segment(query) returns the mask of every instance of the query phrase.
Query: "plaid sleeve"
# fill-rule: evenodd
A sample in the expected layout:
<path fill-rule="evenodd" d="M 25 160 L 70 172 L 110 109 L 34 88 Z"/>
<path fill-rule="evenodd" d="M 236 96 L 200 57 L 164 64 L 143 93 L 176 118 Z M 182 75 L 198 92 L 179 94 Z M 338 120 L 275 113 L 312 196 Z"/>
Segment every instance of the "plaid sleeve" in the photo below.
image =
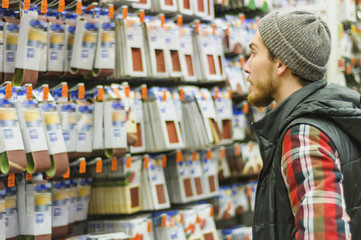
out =
<path fill-rule="evenodd" d="M 340 167 L 340 161 L 336 150 L 328 137 L 322 132 L 316 128 L 308 125 L 303 124 L 290 128 L 284 136 L 283 143 L 281 164 L 283 178 L 287 188 L 292 210 L 295 217 L 295 223 L 298 230 L 296 234 L 296 239 L 313 239 L 317 240 L 328 239 L 352 239 L 348 222 L 349 218 L 346 211 L 342 182 L 343 176 Z"/>

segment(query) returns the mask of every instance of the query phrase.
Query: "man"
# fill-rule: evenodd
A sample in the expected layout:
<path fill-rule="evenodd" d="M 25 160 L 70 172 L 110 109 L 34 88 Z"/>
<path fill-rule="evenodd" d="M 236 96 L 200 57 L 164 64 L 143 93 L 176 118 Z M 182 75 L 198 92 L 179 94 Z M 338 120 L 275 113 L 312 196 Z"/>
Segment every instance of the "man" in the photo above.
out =
<path fill-rule="evenodd" d="M 248 80 L 250 84 L 248 102 L 259 107 L 268 105 L 274 100 L 278 106 L 266 114 L 264 118 L 254 123 L 253 127 L 260 146 L 263 162 L 263 168 L 260 174 L 256 197 L 253 227 L 253 236 L 256 239 L 347 239 L 361 239 L 361 122 L 360 95 L 347 88 L 328 83 L 323 78 L 331 49 L 331 37 L 327 24 L 312 13 L 300 11 L 286 13 L 271 13 L 260 20 L 257 32 L 250 45 L 251 55 L 244 68 L 249 75 Z"/>

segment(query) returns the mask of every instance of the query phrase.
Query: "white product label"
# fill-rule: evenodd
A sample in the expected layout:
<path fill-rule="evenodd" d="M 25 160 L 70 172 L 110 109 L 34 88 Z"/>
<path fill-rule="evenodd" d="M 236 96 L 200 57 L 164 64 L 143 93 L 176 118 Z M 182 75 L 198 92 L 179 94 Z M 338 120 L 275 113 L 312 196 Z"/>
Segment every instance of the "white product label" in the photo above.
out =
<path fill-rule="evenodd" d="M 119 101 L 109 101 L 104 103 L 104 119 L 105 141 L 105 148 L 127 148 L 126 123 L 126 115 L 125 108 L 123 103 Z"/>
<path fill-rule="evenodd" d="M 51 111 L 47 112 L 43 112 L 43 118 L 44 120 L 47 137 L 48 146 L 49 154 L 55 154 L 62 153 L 66 152 L 66 149 L 64 140 L 58 114 L 56 111 Z"/>
<path fill-rule="evenodd" d="M 17 208 L 16 197 L 15 195 L 13 196 L 6 197 L 6 206 L 5 204 L 6 210 L 5 208 L 6 216 L 6 238 L 12 238 L 18 236 L 18 217 Z"/>
<path fill-rule="evenodd" d="M 69 208 L 68 189 L 54 189 L 53 192 L 53 198 L 52 205 L 53 203 L 52 214 L 52 227 L 66 226 L 68 223 Z"/>
<path fill-rule="evenodd" d="M 5 33 L 4 38 L 5 36 L 4 43 L 4 69 L 3 69 L 5 73 L 14 73 L 15 69 L 15 61 L 17 48 L 19 31 L 19 24 L 7 23 L 5 25 Z"/>
<path fill-rule="evenodd" d="M 114 69 L 115 65 L 115 28 L 114 23 L 107 22 L 102 24 L 99 38 L 100 42 L 98 44 L 96 51 L 96 56 L 94 64 L 94 68 L 101 69 Z"/>
<path fill-rule="evenodd" d="M 0 152 L 10 151 L 15 150 L 24 150 L 24 146 L 20 129 L 19 123 L 17 118 L 16 109 L 14 108 L 0 108 Z"/>
<path fill-rule="evenodd" d="M 43 193 L 34 192 L 35 206 L 35 210 L 34 215 L 35 219 L 34 233 L 28 235 L 44 235 L 51 234 L 51 217 L 52 219 L 51 212 L 51 195 L 49 192 Z"/>
<path fill-rule="evenodd" d="M 85 185 L 87 186 L 79 186 L 78 189 L 78 195 L 76 212 L 75 221 L 83 221 L 87 219 L 88 208 L 89 204 L 90 194 L 90 189 L 91 189 L 90 185 Z"/>
<path fill-rule="evenodd" d="M 76 130 L 76 119 L 77 121 L 75 109 L 72 111 L 66 112 L 68 111 L 61 111 L 63 110 L 62 108 L 60 113 L 61 119 L 61 124 L 63 132 L 63 136 L 67 151 L 68 152 L 75 152 L 76 150 L 76 137 L 77 139 Z"/>
<path fill-rule="evenodd" d="M 87 113 L 79 111 L 78 113 L 77 126 L 77 152 L 90 152 L 92 151 L 92 147 L 93 127 L 93 114 L 91 113 Z"/>
<path fill-rule="evenodd" d="M 22 114 L 24 118 L 24 125 L 25 125 L 22 129 L 25 147 L 26 153 L 40 151 L 48 150 L 46 139 L 46 137 L 42 123 L 41 119 L 40 110 L 37 108 L 23 108 L 22 110 Z"/>
<path fill-rule="evenodd" d="M 71 187 L 68 192 L 69 200 L 69 204 L 68 206 L 69 210 L 68 223 L 74 223 L 76 217 L 77 209 L 77 188 L 75 187 Z"/>
<path fill-rule="evenodd" d="M 64 24 L 59 24 L 53 23 L 49 25 L 48 54 L 48 71 L 57 71 L 61 72 L 64 70 L 65 52 L 64 50 L 65 46 L 65 41 Z"/>

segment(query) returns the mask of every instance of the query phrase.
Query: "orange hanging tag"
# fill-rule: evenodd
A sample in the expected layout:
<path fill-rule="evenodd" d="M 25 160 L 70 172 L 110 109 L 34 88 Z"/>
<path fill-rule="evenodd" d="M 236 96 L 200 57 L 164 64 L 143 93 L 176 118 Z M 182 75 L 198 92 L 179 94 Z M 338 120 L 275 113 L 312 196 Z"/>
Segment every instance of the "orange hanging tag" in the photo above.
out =
<path fill-rule="evenodd" d="M 245 15 L 243 14 L 240 15 L 241 24 L 243 24 L 245 20 Z"/>
<path fill-rule="evenodd" d="M 118 167 L 118 163 L 117 158 L 114 158 L 112 159 L 111 168 L 112 171 L 117 171 Z"/>
<path fill-rule="evenodd" d="M 10 173 L 8 177 L 8 187 L 14 187 L 15 185 L 15 174 L 14 173 Z"/>
<path fill-rule="evenodd" d="M 229 36 L 230 27 L 228 25 L 225 31 L 225 35 L 228 36 Z"/>
<path fill-rule="evenodd" d="M 2 0 L 2 8 L 7 8 L 5 9 L 9 8 L 9 0 Z"/>
<path fill-rule="evenodd" d="M 229 96 L 228 95 L 229 99 L 232 99 L 232 96 L 233 94 L 231 89 L 228 90 Z"/>
<path fill-rule="evenodd" d="M 195 24 L 195 32 L 198 33 L 199 33 L 199 31 L 200 21 L 196 21 Z"/>
<path fill-rule="evenodd" d="M 98 159 L 100 160 L 97 160 L 96 165 L 96 173 L 101 173 L 102 171 L 102 159 Z"/>
<path fill-rule="evenodd" d="M 121 99 L 121 96 L 118 88 L 113 88 L 113 92 L 114 92 L 117 98 L 117 99 Z"/>
<path fill-rule="evenodd" d="M 81 174 L 86 173 L 86 161 L 85 160 L 81 160 L 79 166 L 79 173 Z"/>
<path fill-rule="evenodd" d="M 128 85 L 124 87 L 126 88 L 124 89 L 125 91 L 125 95 L 128 99 L 130 96 L 130 88 Z"/>
<path fill-rule="evenodd" d="M 179 223 L 182 224 L 183 224 L 183 222 L 184 216 L 182 212 L 180 215 L 180 218 Z"/>
<path fill-rule="evenodd" d="M 239 156 L 240 154 L 240 146 L 241 145 L 237 144 L 235 146 L 235 153 L 234 151 L 235 156 Z"/>
<path fill-rule="evenodd" d="M 160 15 L 161 27 L 163 28 L 164 27 L 165 19 L 165 15 L 163 14 Z"/>
<path fill-rule="evenodd" d="M 46 85 L 43 89 L 43 101 L 47 101 L 48 99 L 49 91 L 49 87 L 47 86 Z"/>
<path fill-rule="evenodd" d="M 145 13 L 144 9 L 143 11 L 142 9 L 139 13 L 139 15 L 140 23 L 144 23 Z"/>
<path fill-rule="evenodd" d="M 207 160 L 213 159 L 212 158 L 212 150 L 209 149 L 207 152 Z"/>
<path fill-rule="evenodd" d="M 141 91 L 141 95 L 143 100 L 147 98 L 147 87 L 145 86 L 146 87 L 142 87 Z"/>
<path fill-rule="evenodd" d="M 183 89 L 181 89 L 179 90 L 180 100 L 182 100 L 183 102 L 185 94 Z"/>
<path fill-rule="evenodd" d="M 232 203 L 230 202 L 228 202 L 227 212 L 231 211 L 231 209 Z"/>
<path fill-rule="evenodd" d="M 127 17 L 128 13 L 128 8 L 126 7 L 124 8 L 123 9 L 123 19 L 124 21 Z"/>
<path fill-rule="evenodd" d="M 219 91 L 220 90 L 216 89 L 215 88 L 214 95 L 215 100 L 218 100 L 219 96 Z"/>
<path fill-rule="evenodd" d="M 145 156 L 144 161 L 144 168 L 147 169 L 149 165 L 149 156 Z"/>
<path fill-rule="evenodd" d="M 85 86 L 84 85 L 80 85 L 78 91 L 78 98 L 80 99 L 84 99 L 85 97 Z"/>
<path fill-rule="evenodd" d="M 66 172 L 64 173 L 63 177 L 64 179 L 68 179 L 70 176 L 70 167 L 68 167 Z"/>
<path fill-rule="evenodd" d="M 247 188 L 247 194 L 246 192 L 248 198 L 249 197 L 251 196 L 251 188 L 249 185 Z"/>
<path fill-rule="evenodd" d="M 167 157 L 168 156 L 164 155 L 162 157 L 162 167 L 165 168 L 167 164 Z"/>
<path fill-rule="evenodd" d="M 28 181 L 32 179 L 32 174 L 31 174 L 27 172 L 26 171 L 25 180 L 27 180 Z"/>
<path fill-rule="evenodd" d="M 150 233 L 152 229 L 152 223 L 150 220 L 148 223 L 148 230 L 147 228 L 148 231 L 146 232 Z"/>
<path fill-rule="evenodd" d="M 178 150 L 176 154 L 176 162 L 178 163 L 182 162 L 182 151 L 180 150 Z"/>
<path fill-rule="evenodd" d="M 45 14 L 46 12 L 47 14 L 47 9 L 48 5 L 47 0 L 42 0 L 41 7 L 41 13 Z"/>
<path fill-rule="evenodd" d="M 10 83 L 6 85 L 5 94 L 5 98 L 7 98 L 7 99 L 12 97 L 12 93 L 13 89 L 12 84 L 10 84 Z"/>
<path fill-rule="evenodd" d="M 163 216 L 161 222 L 161 227 L 166 227 L 166 225 L 167 217 L 165 216 Z"/>
<path fill-rule="evenodd" d="M 183 23 L 183 16 L 179 15 L 177 18 L 177 23 L 178 27 L 182 27 Z"/>
<path fill-rule="evenodd" d="M 167 100 L 167 96 L 166 91 L 165 89 L 163 92 L 163 99 L 161 100 L 166 101 Z"/>
<path fill-rule="evenodd" d="M 24 10 L 29 10 L 30 8 L 30 0 L 24 0 Z"/>
<path fill-rule="evenodd" d="M 68 85 L 66 84 L 64 84 L 62 88 L 62 98 L 67 98 L 68 96 Z"/>
<path fill-rule="evenodd" d="M 108 15 L 110 19 L 113 19 L 114 17 L 114 6 L 112 5 L 110 5 L 108 11 Z"/>
<path fill-rule="evenodd" d="M 213 205 L 210 209 L 210 217 L 213 217 L 214 215 L 214 209 Z"/>
<path fill-rule="evenodd" d="M 192 154 L 192 160 L 193 162 L 197 160 L 197 151 L 193 151 Z"/>
<path fill-rule="evenodd" d="M 215 35 L 216 35 L 216 25 L 214 24 L 212 24 L 212 34 Z"/>
<path fill-rule="evenodd" d="M 226 149 L 224 148 L 221 149 L 221 154 L 220 155 L 221 159 L 224 159 L 226 156 Z"/>
<path fill-rule="evenodd" d="M 79 0 L 78 1 L 76 5 L 76 13 L 77 15 L 81 15 L 82 13 L 82 2 L 83 1 Z"/>
<path fill-rule="evenodd" d="M 33 96 L 32 89 L 33 91 L 32 85 L 28 85 L 30 86 L 27 86 L 26 97 L 27 100 L 32 100 Z"/>
<path fill-rule="evenodd" d="M 98 89 L 97 100 L 99 101 L 103 101 L 104 90 L 102 86 L 101 88 Z"/>
<path fill-rule="evenodd" d="M 351 64 L 353 67 L 356 63 L 356 58 L 354 56 L 351 60 Z"/>
<path fill-rule="evenodd" d="M 62 13 L 63 12 L 65 11 L 65 0 L 59 0 L 58 8 L 58 12 Z"/>
<path fill-rule="evenodd" d="M 131 156 L 128 156 L 126 159 L 126 168 L 129 169 L 131 168 L 132 162 Z"/>
<path fill-rule="evenodd" d="M 248 103 L 244 103 L 243 108 L 243 112 L 244 114 L 248 114 L 249 112 L 249 104 Z"/>
<path fill-rule="evenodd" d="M 244 57 L 240 58 L 241 69 L 242 67 L 243 69 L 245 62 L 245 58 Z"/>

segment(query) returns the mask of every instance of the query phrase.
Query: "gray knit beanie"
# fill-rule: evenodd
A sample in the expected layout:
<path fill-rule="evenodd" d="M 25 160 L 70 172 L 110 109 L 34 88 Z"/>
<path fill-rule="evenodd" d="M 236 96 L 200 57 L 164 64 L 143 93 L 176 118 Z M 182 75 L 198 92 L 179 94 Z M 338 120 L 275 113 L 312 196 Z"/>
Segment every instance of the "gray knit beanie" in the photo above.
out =
<path fill-rule="evenodd" d="M 326 70 L 326 65 L 330 56 L 331 46 L 331 38 L 329 29 L 326 23 L 319 17 L 312 13 L 304 11 L 293 11 L 295 12 L 283 13 L 273 12 L 262 18 L 259 22 L 258 29 L 262 39 L 271 52 L 279 58 L 285 65 L 291 69 L 293 73 L 300 77 L 310 81 L 316 81 L 322 79 Z"/>

